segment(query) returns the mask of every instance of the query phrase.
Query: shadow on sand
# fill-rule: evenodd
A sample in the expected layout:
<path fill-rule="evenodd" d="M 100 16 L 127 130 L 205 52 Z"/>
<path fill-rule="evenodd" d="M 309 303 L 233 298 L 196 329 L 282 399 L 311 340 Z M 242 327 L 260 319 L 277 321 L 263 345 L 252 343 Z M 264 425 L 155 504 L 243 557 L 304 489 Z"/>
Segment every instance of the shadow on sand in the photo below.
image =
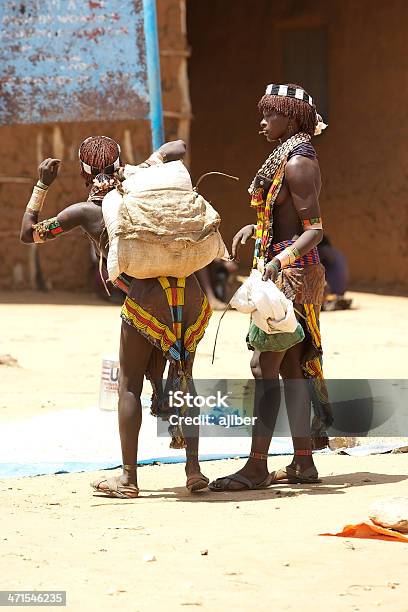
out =
<path fill-rule="evenodd" d="M 395 483 L 408 480 L 408 475 L 391 474 L 383 474 L 368 472 L 358 472 L 324 477 L 321 484 L 275 484 L 267 489 L 255 490 L 215 492 L 205 489 L 194 494 L 189 493 L 185 487 L 164 488 L 160 490 L 142 489 L 138 498 L 131 500 L 126 500 L 108 497 L 98 493 L 94 494 L 94 498 L 103 498 L 108 502 L 114 502 L 118 504 L 127 504 L 131 501 L 136 503 L 161 499 L 189 503 L 197 503 L 201 502 L 212 503 L 231 503 L 270 499 L 279 499 L 307 494 L 312 495 L 345 494 L 350 487 L 372 486 Z M 105 503 L 92 504 L 93 507 L 105 505 Z"/>

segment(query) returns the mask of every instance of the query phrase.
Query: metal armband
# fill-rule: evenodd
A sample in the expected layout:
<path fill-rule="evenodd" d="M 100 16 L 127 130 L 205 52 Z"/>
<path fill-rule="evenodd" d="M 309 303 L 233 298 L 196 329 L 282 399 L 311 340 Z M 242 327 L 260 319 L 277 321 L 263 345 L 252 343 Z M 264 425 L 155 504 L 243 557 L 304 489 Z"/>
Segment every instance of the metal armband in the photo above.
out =
<path fill-rule="evenodd" d="M 35 243 L 42 243 L 49 239 L 54 238 L 64 232 L 56 216 L 50 219 L 44 220 L 32 226 L 33 234 L 33 239 Z"/>
<path fill-rule="evenodd" d="M 322 221 L 321 217 L 314 217 L 316 218 L 304 219 L 302 221 L 302 226 L 304 231 L 312 229 L 321 230 L 323 229 L 322 225 Z"/>

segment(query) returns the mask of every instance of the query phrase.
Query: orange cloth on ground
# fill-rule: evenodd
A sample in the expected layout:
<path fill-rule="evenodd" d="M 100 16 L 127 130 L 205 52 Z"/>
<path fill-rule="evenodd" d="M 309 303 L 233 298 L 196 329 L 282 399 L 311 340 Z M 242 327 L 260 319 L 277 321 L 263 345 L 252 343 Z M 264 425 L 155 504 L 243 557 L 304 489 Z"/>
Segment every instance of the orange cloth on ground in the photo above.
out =
<path fill-rule="evenodd" d="M 346 525 L 340 533 L 323 533 L 318 535 L 327 536 L 331 536 L 355 538 L 365 538 L 392 541 L 408 542 L 408 537 L 396 531 L 378 526 L 371 523 L 362 522 L 362 523 L 354 525 Z"/>

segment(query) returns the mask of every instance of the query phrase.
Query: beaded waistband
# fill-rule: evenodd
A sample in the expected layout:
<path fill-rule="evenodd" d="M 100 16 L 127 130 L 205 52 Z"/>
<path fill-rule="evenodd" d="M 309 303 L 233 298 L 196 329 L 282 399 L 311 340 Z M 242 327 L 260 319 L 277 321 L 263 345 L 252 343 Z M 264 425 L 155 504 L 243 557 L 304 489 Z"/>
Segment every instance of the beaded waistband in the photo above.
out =
<path fill-rule="evenodd" d="M 318 252 L 317 247 L 313 247 L 310 251 L 298 259 L 292 264 L 288 267 L 305 267 L 311 265 L 320 263 L 320 260 Z M 274 256 L 278 254 L 286 248 L 292 245 L 296 241 L 292 240 L 285 240 L 278 243 L 270 245 L 268 249 L 267 256 L 267 260 L 270 261 Z"/>

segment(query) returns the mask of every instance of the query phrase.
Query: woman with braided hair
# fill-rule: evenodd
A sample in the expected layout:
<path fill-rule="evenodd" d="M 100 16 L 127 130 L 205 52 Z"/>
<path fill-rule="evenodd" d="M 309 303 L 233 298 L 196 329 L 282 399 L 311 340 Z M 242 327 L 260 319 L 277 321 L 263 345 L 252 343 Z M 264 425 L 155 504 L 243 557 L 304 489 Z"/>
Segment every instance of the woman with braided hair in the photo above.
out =
<path fill-rule="evenodd" d="M 124 472 L 120 476 L 102 479 L 91 483 L 94 489 L 109 496 L 125 498 L 136 498 L 139 492 L 136 471 L 138 439 L 142 416 L 140 396 L 145 375 L 151 380 L 154 392 L 151 411 L 158 415 L 166 408 L 163 403 L 162 381 L 166 360 L 170 361 L 170 370 L 177 374 L 181 369 L 190 382 L 195 349 L 203 335 L 211 313 L 207 300 L 194 275 L 184 279 L 165 278 L 139 280 L 120 275 L 114 283 L 127 295 L 122 310 L 122 322 L 120 348 L 119 404 L 118 414 Z M 80 227 L 103 258 L 107 258 L 109 246 L 101 205 L 105 195 L 114 188 L 121 189 L 121 153 L 119 145 L 113 140 L 104 136 L 88 137 L 79 148 L 80 170 L 87 186 L 91 188 L 87 201 L 68 206 L 51 219 L 38 220 L 48 189 L 57 176 L 60 164 L 59 159 L 46 159 L 39 165 L 39 178 L 23 216 L 20 237 L 24 243 L 43 243 Z M 186 440 L 182 439 L 178 430 L 172 431 L 173 446 L 186 447 L 186 487 L 192 492 L 206 488 L 209 481 L 201 472 L 198 460 L 198 428 L 192 427 Z M 186 149 L 184 141 L 165 143 L 140 166 L 144 167 L 182 159 Z M 174 308 L 182 319 L 177 324 L 184 333 L 183 339 L 179 344 L 174 332 Z M 174 304 L 170 300 L 175 297 L 183 299 Z"/>
<path fill-rule="evenodd" d="M 323 298 L 324 272 L 316 248 L 323 235 L 319 201 L 321 178 L 316 153 L 310 138 L 325 128 L 311 97 L 301 86 L 293 84 L 280 85 L 270 84 L 259 103 L 259 109 L 263 116 L 260 133 L 274 146 L 273 151 L 259 170 L 250 186 L 251 206 L 257 211 L 257 224 L 244 226 L 234 237 L 232 248 L 233 257 L 237 260 L 239 248 L 253 236 L 255 243 L 253 267 L 263 270 L 263 280 L 271 279 L 293 303 L 299 321 L 294 333 L 266 334 L 251 321 L 247 340 L 249 349 L 255 350 L 250 364 L 254 377 L 260 381 L 256 386 L 255 413 L 257 419 L 253 429 L 251 452 L 246 465 L 237 473 L 215 480 L 209 487 L 215 491 L 255 489 L 266 487 L 276 482 L 318 482 L 318 474 L 313 462 L 312 449 L 325 447 L 328 442 L 326 430 L 332 419 L 322 371 L 322 353 L 318 317 Z M 283 379 L 285 399 L 294 447 L 294 460 L 284 469 L 269 473 L 267 465 L 268 452 L 280 404 L 279 375 Z M 311 403 L 315 411 L 311 429 Z"/>

